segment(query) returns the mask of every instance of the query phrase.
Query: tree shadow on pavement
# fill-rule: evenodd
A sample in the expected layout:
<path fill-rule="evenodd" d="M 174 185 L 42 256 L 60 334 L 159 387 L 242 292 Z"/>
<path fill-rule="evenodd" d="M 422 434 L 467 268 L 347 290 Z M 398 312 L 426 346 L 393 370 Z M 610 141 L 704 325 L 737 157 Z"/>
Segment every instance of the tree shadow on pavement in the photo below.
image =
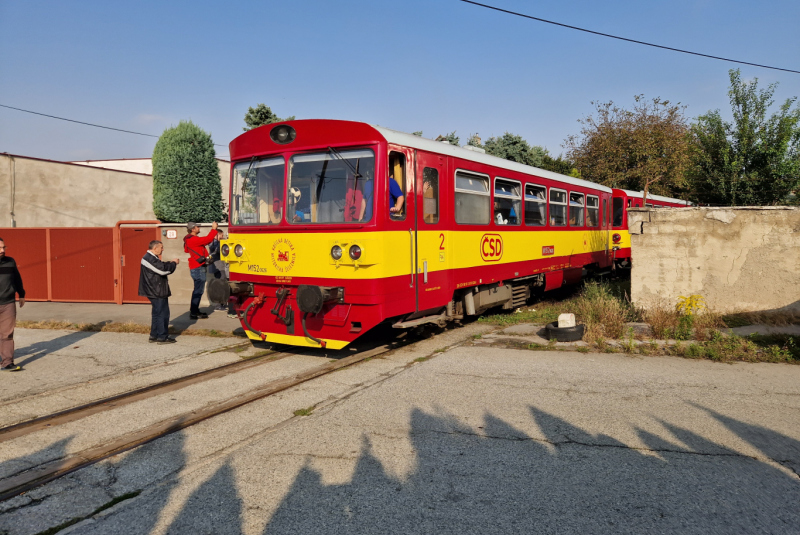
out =
<path fill-rule="evenodd" d="M 607 435 L 594 435 L 552 414 L 529 406 L 531 415 L 543 435 L 534 437 L 492 415 L 485 414 L 483 425 L 473 429 L 454 416 L 432 415 L 415 409 L 411 416 L 411 438 L 416 458 L 416 470 L 407 478 L 399 479 L 387 473 L 365 435 L 352 478 L 348 483 L 326 485 L 309 458 L 271 519 L 264 533 L 459 533 L 688 532 L 782 532 L 800 523 L 800 482 L 774 466 L 737 453 L 675 425 L 665 428 L 667 437 L 652 442 L 653 450 L 631 447 Z M 742 435 L 753 431 L 752 426 L 730 418 Z M 672 441 L 684 442 L 687 448 L 676 447 Z"/>

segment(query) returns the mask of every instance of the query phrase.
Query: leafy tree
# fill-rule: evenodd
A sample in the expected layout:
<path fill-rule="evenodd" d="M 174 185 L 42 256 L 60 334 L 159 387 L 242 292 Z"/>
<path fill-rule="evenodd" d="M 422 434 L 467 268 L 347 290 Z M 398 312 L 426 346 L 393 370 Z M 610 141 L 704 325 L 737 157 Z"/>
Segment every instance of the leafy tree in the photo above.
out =
<path fill-rule="evenodd" d="M 483 148 L 483 145 L 481 141 L 482 141 L 477 132 L 476 134 L 471 134 L 468 140 L 467 145 L 476 147 L 481 148 Z"/>
<path fill-rule="evenodd" d="M 576 178 L 580 178 L 580 173 L 573 162 L 567 159 L 565 159 L 560 155 L 556 158 L 554 158 L 548 153 L 543 156 L 541 163 L 538 167 L 547 170 Z"/>
<path fill-rule="evenodd" d="M 579 136 L 570 136 L 566 139 L 567 157 L 574 162 L 582 177 L 609 187 L 639 190 L 668 195 L 676 195 L 685 185 L 685 175 L 689 166 L 688 127 L 684 114 L 685 106 L 657 98 L 647 101 L 639 94 L 631 110 L 618 107 L 612 102 L 603 103 L 591 102 L 596 108 L 597 116 L 589 116 L 579 121 L 583 125 Z"/>
<path fill-rule="evenodd" d="M 460 138 L 455 135 L 455 131 L 445 135 L 439 135 L 434 141 L 446 141 L 455 146 L 460 146 Z"/>
<path fill-rule="evenodd" d="M 790 109 L 797 98 L 786 99 L 777 112 L 768 117 L 767 112 L 774 102 L 772 98 L 777 84 L 772 84 L 759 92 L 756 79 L 749 83 L 741 81 L 740 70 L 729 70 L 730 82 L 729 96 L 733 114 L 733 122 L 724 122 L 718 109 L 701 116 L 691 128 L 692 167 L 689 176 L 693 196 L 700 202 L 723 205 L 768 205 L 783 202 L 800 183 L 800 108 Z"/>
<path fill-rule="evenodd" d="M 249 107 L 244 119 L 247 126 L 242 130 L 247 131 L 268 124 L 279 122 L 294 120 L 295 116 L 288 117 L 284 119 L 279 118 L 271 109 L 271 108 L 260 102 L 255 108 Z"/>
<path fill-rule="evenodd" d="M 166 222 L 201 222 L 222 221 L 224 217 L 219 167 L 215 158 L 215 151 L 211 136 L 190 121 L 181 121 L 177 126 L 166 129 L 157 142 L 152 156 L 153 172 L 153 209 L 157 218 Z"/>
<path fill-rule="evenodd" d="M 491 137 L 485 142 L 484 147 L 487 153 L 505 159 L 527 165 L 541 167 L 544 156 L 548 154 L 548 150 L 540 146 L 532 146 L 520 136 L 505 132 L 501 137 Z"/>

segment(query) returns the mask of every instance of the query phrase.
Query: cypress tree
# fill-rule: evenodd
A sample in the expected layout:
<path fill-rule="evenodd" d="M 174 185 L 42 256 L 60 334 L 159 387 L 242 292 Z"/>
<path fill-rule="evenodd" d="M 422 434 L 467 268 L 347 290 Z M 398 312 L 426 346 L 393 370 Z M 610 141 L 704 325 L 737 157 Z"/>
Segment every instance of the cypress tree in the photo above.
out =
<path fill-rule="evenodd" d="M 221 221 L 224 217 L 219 169 L 215 157 L 215 149 L 210 135 L 190 121 L 182 121 L 175 127 L 167 128 L 157 142 L 152 156 L 153 172 L 153 209 L 157 218 L 165 222 L 204 222 Z"/>

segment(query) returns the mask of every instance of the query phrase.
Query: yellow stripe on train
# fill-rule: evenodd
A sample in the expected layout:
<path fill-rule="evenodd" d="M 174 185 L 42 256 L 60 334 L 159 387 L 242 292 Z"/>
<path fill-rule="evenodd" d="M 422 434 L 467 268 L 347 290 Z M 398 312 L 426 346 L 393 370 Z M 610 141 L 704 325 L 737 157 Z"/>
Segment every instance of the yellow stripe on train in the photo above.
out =
<path fill-rule="evenodd" d="M 412 264 L 415 235 L 408 231 L 274 234 L 233 234 L 221 243 L 229 245 L 229 254 L 222 256 L 234 273 L 273 276 L 351 279 L 374 279 L 406 275 L 426 262 L 428 272 L 494 265 L 604 251 L 610 247 L 608 231 L 602 230 L 484 232 L 478 231 L 421 231 L 416 234 L 418 253 L 417 265 Z M 361 257 L 357 260 L 350 259 L 349 250 L 354 245 L 361 249 Z M 334 245 L 342 248 L 342 258 L 336 261 L 330 254 Z M 234 254 L 240 244 L 241 257 Z"/>

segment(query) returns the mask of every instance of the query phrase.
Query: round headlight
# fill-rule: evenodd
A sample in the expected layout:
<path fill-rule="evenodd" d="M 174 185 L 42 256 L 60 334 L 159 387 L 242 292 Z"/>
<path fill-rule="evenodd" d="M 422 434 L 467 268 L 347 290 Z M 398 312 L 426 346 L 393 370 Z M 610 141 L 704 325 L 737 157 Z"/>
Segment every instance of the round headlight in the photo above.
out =
<path fill-rule="evenodd" d="M 349 250 L 349 254 L 350 258 L 354 260 L 358 260 L 361 256 L 362 252 L 361 248 L 357 245 L 352 245 Z"/>
<path fill-rule="evenodd" d="M 341 247 L 338 245 L 334 245 L 331 250 L 331 256 L 336 260 L 340 260 L 342 257 L 343 252 Z"/>
<path fill-rule="evenodd" d="M 236 245 L 234 249 L 234 253 L 237 257 L 241 257 L 243 254 L 243 249 L 242 245 Z"/>
<path fill-rule="evenodd" d="M 614 233 L 612 237 L 613 243 L 619 243 L 621 240 L 621 235 L 617 233 Z"/>
<path fill-rule="evenodd" d="M 222 255 L 224 256 L 228 256 L 230 252 L 230 248 L 228 244 L 223 244 L 221 248 Z"/>
<path fill-rule="evenodd" d="M 272 140 L 276 143 L 281 144 L 286 144 L 290 143 L 295 140 L 296 135 L 296 131 L 291 126 L 287 125 L 280 125 L 273 128 L 270 132 L 270 136 Z"/>

